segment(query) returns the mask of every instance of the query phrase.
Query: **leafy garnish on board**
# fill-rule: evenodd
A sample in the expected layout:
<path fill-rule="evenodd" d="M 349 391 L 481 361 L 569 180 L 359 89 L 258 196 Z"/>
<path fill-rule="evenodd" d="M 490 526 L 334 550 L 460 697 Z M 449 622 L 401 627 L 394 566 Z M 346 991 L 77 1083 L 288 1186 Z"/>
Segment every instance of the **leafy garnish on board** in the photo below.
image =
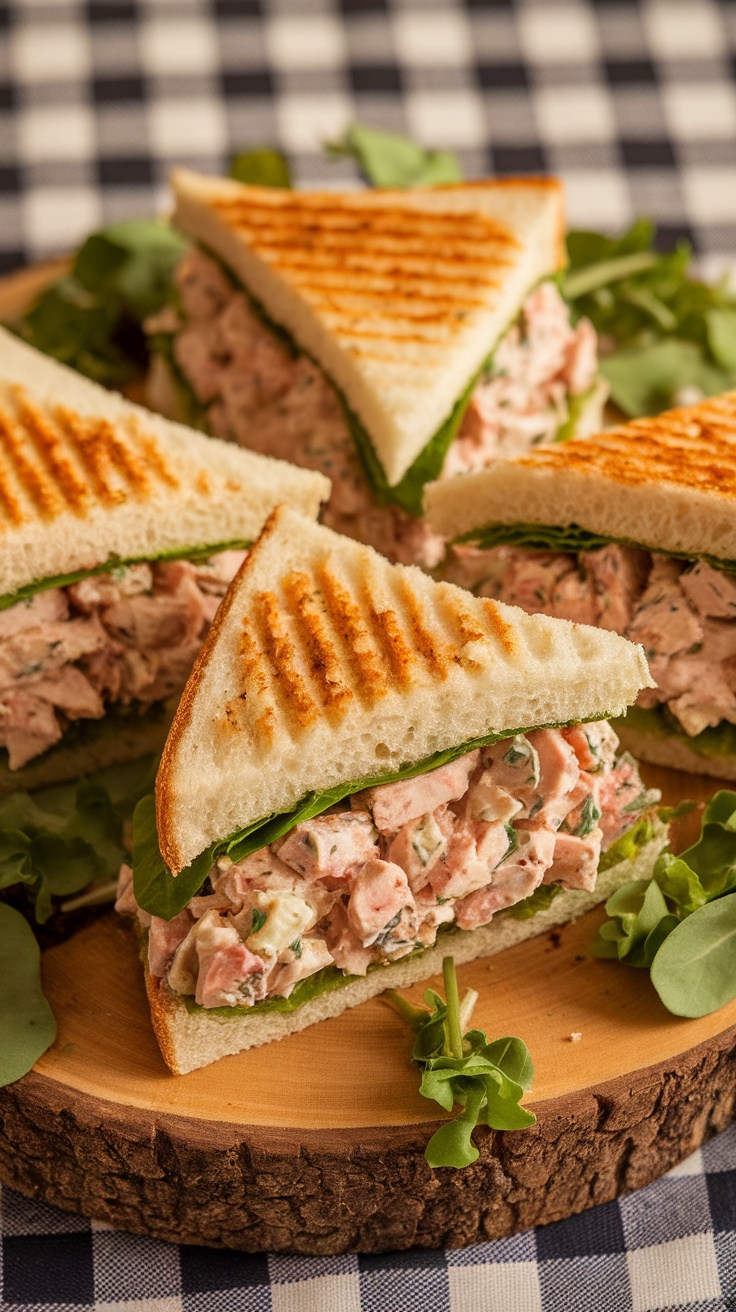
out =
<path fill-rule="evenodd" d="M 450 1113 L 457 1104 L 461 1109 L 456 1117 L 442 1125 L 432 1136 L 424 1153 L 430 1167 L 462 1168 L 478 1160 L 479 1151 L 471 1139 L 476 1125 L 485 1124 L 496 1130 L 519 1130 L 535 1124 L 536 1116 L 520 1105 L 524 1093 L 530 1090 L 535 1071 L 527 1046 L 519 1038 L 505 1037 L 489 1043 L 486 1034 L 479 1030 L 465 1030 L 478 995 L 471 989 L 460 1002 L 454 958 L 448 955 L 442 962 L 446 1000 L 430 988 L 423 993 L 427 1008 L 416 1008 L 396 991 L 387 991 L 384 997 L 415 1032 L 411 1060 L 422 1070 L 420 1093 Z"/>
<path fill-rule="evenodd" d="M 25 918 L 14 908 L 0 902 L 0 1087 L 13 1083 L 27 1073 L 56 1038 L 56 1023 L 50 1007 L 42 992 L 40 973 L 40 950 L 32 930 Z"/>
<path fill-rule="evenodd" d="M 142 327 L 143 319 L 163 307 L 169 296 L 173 269 L 189 243 L 170 225 L 154 220 L 132 220 L 117 223 L 89 236 L 75 254 L 69 273 L 43 290 L 21 319 L 9 326 L 33 346 L 102 384 L 119 387 L 144 372 L 148 362 L 148 350 Z"/>
<path fill-rule="evenodd" d="M 231 178 L 244 184 L 289 189 L 292 185 L 291 175 L 288 163 L 284 155 L 276 150 L 267 148 L 257 148 L 237 153 L 232 159 L 229 170 Z"/>
<path fill-rule="evenodd" d="M 668 851 L 659 856 L 651 880 L 632 881 L 619 888 L 605 904 L 608 917 L 591 944 L 592 955 L 651 970 L 651 980 L 664 1005 L 676 1016 L 699 1017 L 717 1010 L 736 996 L 736 792 L 721 789 L 705 807 L 699 841 L 677 856 Z"/>
<path fill-rule="evenodd" d="M 433 185 L 461 182 L 462 173 L 456 156 L 450 152 L 426 150 L 403 135 L 357 124 L 348 127 L 340 139 L 325 144 L 325 151 L 334 158 L 347 157 L 356 160 L 368 184 L 378 187 L 403 188 L 415 185 Z"/>
<path fill-rule="evenodd" d="M 736 297 L 724 283 L 710 284 L 695 279 L 691 272 L 692 250 L 682 241 L 674 252 L 664 255 L 655 249 L 655 228 L 650 219 L 641 218 L 619 239 L 588 231 L 571 231 L 567 237 L 568 267 L 560 276 L 560 287 L 575 316 L 590 318 L 601 340 L 600 371 L 610 384 L 612 401 L 629 417 L 653 414 L 681 402 L 683 398 L 712 395 L 736 386 Z"/>

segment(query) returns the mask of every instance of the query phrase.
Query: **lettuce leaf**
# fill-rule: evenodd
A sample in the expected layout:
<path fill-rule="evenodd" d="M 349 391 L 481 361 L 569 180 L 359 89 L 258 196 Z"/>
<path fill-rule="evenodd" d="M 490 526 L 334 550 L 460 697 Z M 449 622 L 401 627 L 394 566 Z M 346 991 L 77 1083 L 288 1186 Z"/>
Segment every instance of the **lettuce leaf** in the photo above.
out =
<path fill-rule="evenodd" d="M 707 728 L 693 737 L 689 736 L 673 715 L 663 705 L 655 708 L 630 707 L 626 716 L 612 722 L 615 727 L 630 728 L 664 737 L 674 737 L 680 740 L 696 753 L 705 756 L 736 756 L 736 724 L 724 720 L 719 725 Z"/>
<path fill-rule="evenodd" d="M 21 601 L 28 600 L 40 592 L 54 588 L 64 587 L 86 578 L 122 570 L 135 564 L 170 560 L 185 559 L 195 563 L 206 560 L 222 551 L 234 549 L 246 551 L 252 544 L 251 540 L 242 539 L 208 544 L 196 547 L 186 546 L 173 548 L 160 552 L 152 552 L 145 555 L 125 558 L 111 557 L 104 563 L 90 569 L 84 569 L 36 580 L 19 588 L 15 593 L 0 596 L 0 612 Z"/>
<path fill-rule="evenodd" d="M 574 523 L 562 526 L 533 523 L 497 523 L 471 530 L 454 540 L 460 543 L 469 543 L 481 549 L 489 549 L 501 545 L 514 546 L 526 549 L 551 551 L 575 555 L 581 552 L 599 549 L 613 542 L 635 547 L 647 547 L 648 543 L 604 534 L 597 534 Z M 700 560 L 723 572 L 736 573 L 736 560 L 721 559 L 704 553 L 695 553 L 684 556 L 680 553 L 668 552 L 657 546 L 652 548 L 660 554 L 673 556 L 678 559 Z"/>
<path fill-rule="evenodd" d="M 355 159 L 369 184 L 379 187 L 403 188 L 418 185 L 425 186 L 461 182 L 462 175 L 458 159 L 452 152 L 425 150 L 401 134 L 354 124 L 347 128 L 340 140 L 326 143 L 325 150 L 331 158 L 349 157 Z"/>

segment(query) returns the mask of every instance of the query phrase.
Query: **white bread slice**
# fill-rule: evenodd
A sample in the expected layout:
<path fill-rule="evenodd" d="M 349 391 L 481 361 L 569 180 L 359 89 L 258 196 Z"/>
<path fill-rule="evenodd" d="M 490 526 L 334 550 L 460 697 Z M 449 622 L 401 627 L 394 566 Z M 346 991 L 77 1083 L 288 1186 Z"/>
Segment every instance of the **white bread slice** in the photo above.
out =
<path fill-rule="evenodd" d="M 289 1012 L 252 1013 L 248 1010 L 224 1016 L 201 1008 L 190 1013 L 181 997 L 174 994 L 164 980 L 151 976 L 146 967 L 146 983 L 154 1030 L 166 1063 L 175 1074 L 184 1074 L 228 1055 L 286 1037 L 317 1022 L 332 1017 L 391 988 L 403 988 L 441 973 L 443 956 L 451 953 L 458 965 L 493 954 L 575 919 L 606 899 L 626 880 L 651 878 L 655 862 L 666 840 L 666 828 L 657 822 L 654 837 L 630 860 L 621 861 L 599 876 L 593 892 L 560 891 L 549 907 L 522 921 L 509 914 L 496 915 L 489 924 L 473 931 L 459 931 L 439 938 L 438 942 L 420 955 L 376 968 L 364 977 L 327 992 Z"/>
<path fill-rule="evenodd" d="M 562 184 L 553 179 L 506 179 L 404 191 L 300 192 L 248 186 L 179 169 L 171 177 L 176 201 L 173 220 L 183 231 L 216 253 L 274 319 L 322 366 L 366 427 L 390 485 L 396 485 L 429 441 L 516 314 L 529 288 L 561 266 L 565 255 Z"/>
<path fill-rule="evenodd" d="M 577 525 L 596 534 L 630 541 L 650 549 L 684 555 L 709 555 L 719 559 L 736 559 L 736 390 L 700 403 L 622 425 L 591 437 L 535 449 L 522 457 L 498 462 L 489 469 L 430 484 L 425 490 L 425 514 L 433 530 L 451 539 L 494 524 L 533 523 L 549 526 Z"/>
<path fill-rule="evenodd" d="M 0 329 L 0 596 L 6 596 L 33 582 L 97 567 L 115 559 L 150 559 L 165 552 L 257 537 L 265 518 L 276 505 L 286 502 L 315 517 L 331 486 L 322 475 L 240 449 L 163 419 L 92 382 Z"/>
<path fill-rule="evenodd" d="M 630 726 L 624 720 L 614 726 L 623 748 L 631 753 L 640 760 L 677 770 L 727 780 L 736 780 L 736 756 L 704 753 L 691 748 L 681 734 L 665 735 Z"/>
<path fill-rule="evenodd" d="M 183 694 L 163 755 L 156 786 L 158 834 L 162 855 L 175 875 L 211 844 L 272 813 L 288 813 L 307 792 L 385 774 L 482 735 L 621 714 L 651 682 L 643 650 L 615 634 L 542 616 L 474 597 L 458 587 L 434 581 L 416 567 L 393 566 L 371 549 L 316 525 L 285 507 L 275 511 L 226 595 Z"/>

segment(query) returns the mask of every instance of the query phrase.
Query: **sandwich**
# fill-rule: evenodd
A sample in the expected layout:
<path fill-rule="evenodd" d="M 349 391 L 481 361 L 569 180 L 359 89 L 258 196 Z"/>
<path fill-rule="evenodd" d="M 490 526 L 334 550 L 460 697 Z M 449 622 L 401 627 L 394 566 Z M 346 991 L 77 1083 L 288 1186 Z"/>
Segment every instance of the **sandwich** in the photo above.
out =
<path fill-rule="evenodd" d="M 324 472 L 334 487 L 322 519 L 329 527 L 375 546 L 392 560 L 433 567 L 444 547 L 422 522 L 422 488 L 427 480 L 488 464 L 493 457 L 597 427 L 605 388 L 597 378 L 596 334 L 587 319 L 573 327 L 553 278 L 565 258 L 562 185 L 553 179 L 505 179 L 442 187 L 336 193 L 296 192 L 209 178 L 181 169 L 173 173 L 174 223 L 195 242 L 175 274 L 175 302 L 148 324 L 155 362 L 149 398 L 154 408 L 180 416 L 216 435 Z"/>
<path fill-rule="evenodd" d="M 728 779 L 736 778 L 736 391 L 611 429 L 602 434 L 499 463 L 493 473 L 477 472 L 447 484 L 435 483 L 427 489 L 426 506 L 431 526 L 452 541 L 442 573 L 479 594 L 522 606 L 526 611 L 571 619 L 615 631 L 644 646 L 656 687 L 645 688 L 617 731 L 627 746 L 645 761 Z"/>
<path fill-rule="evenodd" d="M 154 415 L 93 383 L 0 329 L 0 794 L 60 782 L 92 769 L 134 758 L 163 746 L 173 703 L 183 687 L 222 596 L 271 509 L 285 502 L 314 517 L 330 488 L 325 477 L 215 441 Z"/>
<path fill-rule="evenodd" d="M 140 800 L 133 819 L 133 863 L 120 871 L 117 908 L 139 928 L 153 1025 L 168 1067 L 180 1073 L 304 1028 L 392 987 L 404 987 L 437 972 L 444 952 L 468 962 L 575 917 L 608 896 L 622 881 L 649 875 L 665 837 L 653 807 L 659 795 L 643 788 L 633 758 L 622 754 L 605 717 L 621 713 L 650 682 L 643 650 L 614 634 L 558 621 L 476 598 L 415 568 L 392 565 L 372 550 L 279 507 L 232 582 L 184 692 L 161 759 L 154 795 Z"/>

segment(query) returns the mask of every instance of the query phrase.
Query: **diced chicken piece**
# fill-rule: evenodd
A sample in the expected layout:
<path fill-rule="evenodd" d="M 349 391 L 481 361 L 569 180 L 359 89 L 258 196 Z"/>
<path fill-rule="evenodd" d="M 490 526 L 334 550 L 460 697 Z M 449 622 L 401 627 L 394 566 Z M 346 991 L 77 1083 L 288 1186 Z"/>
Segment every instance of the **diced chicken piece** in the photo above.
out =
<path fill-rule="evenodd" d="M 595 596 L 590 578 L 578 567 L 569 570 L 562 576 L 554 587 L 552 595 L 552 615 L 578 623 L 592 625 L 596 623 L 597 609 Z"/>
<path fill-rule="evenodd" d="M 210 319 L 227 303 L 233 293 L 233 287 L 219 263 L 210 257 L 199 246 L 193 246 L 184 256 L 177 266 L 174 278 L 183 314 L 192 319 Z"/>
<path fill-rule="evenodd" d="M 534 827 L 547 827 L 554 830 L 558 828 L 570 810 L 573 792 L 579 780 L 580 770 L 575 752 L 559 731 L 546 729 L 535 731 L 528 737 L 537 754 L 540 767 L 540 777 L 537 800 L 529 811 L 528 817 Z"/>
<path fill-rule="evenodd" d="M 209 911 L 213 910 L 219 912 L 229 911 L 233 909 L 229 899 L 222 891 L 193 897 L 188 904 L 188 909 L 195 920 L 199 919 Z"/>
<path fill-rule="evenodd" d="M 411 889 L 415 893 L 427 883 L 436 865 L 444 860 L 447 853 L 448 839 L 453 827 L 454 817 L 447 815 L 445 807 L 411 821 L 400 830 L 389 844 L 386 855 L 389 862 L 399 865 L 406 873 Z"/>
<path fill-rule="evenodd" d="M 565 351 L 565 362 L 562 376 L 569 392 L 573 395 L 579 395 L 589 390 L 597 374 L 598 364 L 597 348 L 598 344 L 597 334 L 591 322 L 583 317 L 578 323 L 574 334 Z"/>
<path fill-rule="evenodd" d="M 599 549 L 580 553 L 579 560 L 581 566 L 589 574 L 595 599 L 595 617 L 593 621 L 598 627 L 624 634 L 632 618 L 636 604 L 645 587 L 650 561 L 650 554 L 632 547 L 614 543 Z"/>
<path fill-rule="evenodd" d="M 121 599 L 150 593 L 153 585 L 153 575 L 151 566 L 145 563 L 117 567 L 109 572 L 88 577 L 68 586 L 66 590 L 70 600 L 76 609 L 87 615 L 91 615 L 101 608 L 113 605 Z"/>
<path fill-rule="evenodd" d="M 509 851 L 512 840 L 507 826 L 501 822 L 487 823 L 462 820 L 457 825 L 450 839 L 446 860 L 431 870 L 430 883 L 436 895 L 448 898 L 460 898 L 489 883 L 495 870 Z"/>
<path fill-rule="evenodd" d="M 497 785 L 522 804 L 522 809 L 515 814 L 528 814 L 533 805 L 537 805 L 541 776 L 541 767 L 538 753 L 534 745 L 534 735 L 517 735 L 512 738 L 506 738 L 483 749 L 482 758 L 486 772 Z"/>
<path fill-rule="evenodd" d="M 0 612 L 0 643 L 20 631 L 39 627 L 47 623 L 57 623 L 68 618 L 68 605 L 65 592 L 61 589 L 54 588 L 38 592 L 26 600 L 19 601 Z"/>
<path fill-rule="evenodd" d="M 430 887 L 426 887 L 415 898 L 416 910 L 418 925 L 416 937 L 418 942 L 425 946 L 432 946 L 436 940 L 438 927 L 442 924 L 451 923 L 454 919 L 454 903 L 451 899 L 439 898 Z"/>
<path fill-rule="evenodd" d="M 374 959 L 374 951 L 369 947 L 364 947 L 349 921 L 346 907 L 342 901 L 337 901 L 329 913 L 325 931 L 326 941 L 335 964 L 348 975 L 364 976 Z"/>
<path fill-rule="evenodd" d="M 555 838 L 553 865 L 545 872 L 544 883 L 557 883 L 566 888 L 587 891 L 592 891 L 595 887 L 601 850 L 602 831 L 596 827 L 583 837 L 558 832 Z"/>
<path fill-rule="evenodd" d="M 687 598 L 701 616 L 727 620 L 736 619 L 736 579 L 733 575 L 701 561 L 689 568 L 684 570 L 679 579 L 680 585 Z"/>
<path fill-rule="evenodd" d="M 101 697 L 79 668 L 72 665 L 65 665 L 61 669 L 50 672 L 47 677 L 32 684 L 33 694 L 65 712 L 70 719 L 87 718 L 100 718 L 104 713 L 104 707 Z"/>
<path fill-rule="evenodd" d="M 520 550 L 510 562 L 503 583 L 503 600 L 509 604 L 519 606 L 529 613 L 541 613 L 556 614 L 554 599 L 564 578 L 575 571 L 575 558 L 570 555 L 539 551 L 524 551 Z"/>
<path fill-rule="evenodd" d="M 7 688 L 21 681 L 37 679 L 67 663 L 72 663 L 102 648 L 107 640 L 104 631 L 96 619 L 78 619 L 46 624 L 41 628 L 20 631 L 0 643 L 0 687 Z"/>
<path fill-rule="evenodd" d="M 656 801 L 658 794 L 649 793 L 645 790 L 639 775 L 637 764 L 631 756 L 624 752 L 615 768 L 599 778 L 597 786 L 597 800 L 601 815 L 598 823 L 603 835 L 602 846 L 604 850 L 634 823 L 638 816 Z"/>
<path fill-rule="evenodd" d="M 50 704 L 35 697 L 27 692 L 10 690 L 0 698 L 0 742 L 8 751 L 10 770 L 17 770 L 61 739 L 61 728 Z"/>
<path fill-rule="evenodd" d="M 393 921 L 408 907 L 413 912 L 414 902 L 405 872 L 396 864 L 375 858 L 367 862 L 355 877 L 347 908 L 348 923 L 363 946 L 372 946 Z"/>
<path fill-rule="evenodd" d="M 229 926 L 223 925 L 216 928 L 208 927 L 206 935 L 201 935 L 197 943 L 198 969 L 195 997 L 197 1004 L 205 1008 L 228 1006 L 249 1006 L 266 997 L 264 962 L 243 944 L 236 931 Z"/>
<path fill-rule="evenodd" d="M 297 983 L 323 969 L 333 963 L 333 958 L 324 940 L 315 938 L 305 938 L 301 940 L 299 953 L 290 951 L 291 959 L 280 967 L 268 992 L 276 996 L 289 997 Z"/>
<path fill-rule="evenodd" d="M 212 594 L 218 597 L 222 597 L 227 588 L 248 556 L 248 550 L 228 549 L 212 556 L 208 561 L 192 564 L 193 574 L 199 589 L 206 594 Z"/>
<path fill-rule="evenodd" d="M 221 858 L 210 877 L 214 890 L 226 896 L 234 907 L 242 906 L 246 898 L 256 891 L 264 891 L 269 888 L 296 893 L 303 889 L 304 881 L 293 869 L 283 863 L 270 847 L 265 847 L 234 864 L 228 857 Z"/>
<path fill-rule="evenodd" d="M 342 883 L 360 866 L 377 854 L 377 835 L 369 814 L 365 811 L 356 810 L 321 816 L 299 823 L 283 838 L 273 845 L 280 859 L 310 881 L 317 880 Z"/>
<path fill-rule="evenodd" d="M 543 880 L 546 871 L 552 863 L 556 836 L 551 830 L 537 829 L 532 831 L 517 830 L 518 846 L 492 875 L 492 883 L 471 893 L 455 905 L 456 922 L 461 929 L 473 929 L 488 923 L 497 911 L 513 905 L 531 895 Z"/>
<path fill-rule="evenodd" d="M 522 803 L 507 790 L 496 783 L 493 771 L 485 769 L 472 780 L 463 804 L 463 810 L 466 817 L 471 820 L 478 820 L 487 823 L 499 821 L 507 825 L 522 809 Z"/>
<path fill-rule="evenodd" d="M 643 645 L 648 656 L 664 655 L 668 656 L 688 651 L 703 640 L 703 627 L 698 615 L 690 605 L 679 584 L 680 568 L 675 560 L 665 557 L 655 557 L 648 584 L 642 595 L 627 633 L 630 639 Z"/>
<path fill-rule="evenodd" d="M 668 706 L 690 736 L 695 736 L 708 727 L 714 727 L 726 720 L 736 724 L 736 696 L 733 686 L 720 676 L 717 669 L 702 661 L 702 675 L 698 679 L 698 669 L 691 670 L 694 682 L 687 692 L 668 701 Z"/>
<path fill-rule="evenodd" d="M 186 908 L 169 921 L 155 916 L 151 919 L 148 943 L 148 966 L 150 974 L 156 977 L 163 977 L 181 944 L 185 941 L 193 926 L 193 918 Z"/>
<path fill-rule="evenodd" d="M 563 737 L 574 750 L 581 770 L 591 773 L 598 773 L 609 769 L 613 766 L 619 746 L 618 737 L 607 721 L 598 721 L 585 724 L 566 727 L 560 730 Z"/>
<path fill-rule="evenodd" d="M 120 868 L 117 885 L 116 898 L 114 909 L 119 915 L 135 916 L 138 910 L 134 892 L 132 868 L 124 862 Z"/>
<path fill-rule="evenodd" d="M 479 751 L 475 750 L 445 765 L 414 778 L 372 788 L 358 795 L 357 805 L 368 808 L 373 817 L 374 823 L 382 834 L 395 833 L 410 821 L 435 810 L 440 806 L 459 799 L 466 791 L 469 778 L 479 761 Z"/>
<path fill-rule="evenodd" d="M 311 928 L 315 922 L 313 910 L 305 900 L 289 892 L 270 893 L 258 891 L 255 895 L 254 928 L 247 938 L 247 945 L 251 951 L 267 958 L 275 957 L 298 940 L 303 932 Z"/>

